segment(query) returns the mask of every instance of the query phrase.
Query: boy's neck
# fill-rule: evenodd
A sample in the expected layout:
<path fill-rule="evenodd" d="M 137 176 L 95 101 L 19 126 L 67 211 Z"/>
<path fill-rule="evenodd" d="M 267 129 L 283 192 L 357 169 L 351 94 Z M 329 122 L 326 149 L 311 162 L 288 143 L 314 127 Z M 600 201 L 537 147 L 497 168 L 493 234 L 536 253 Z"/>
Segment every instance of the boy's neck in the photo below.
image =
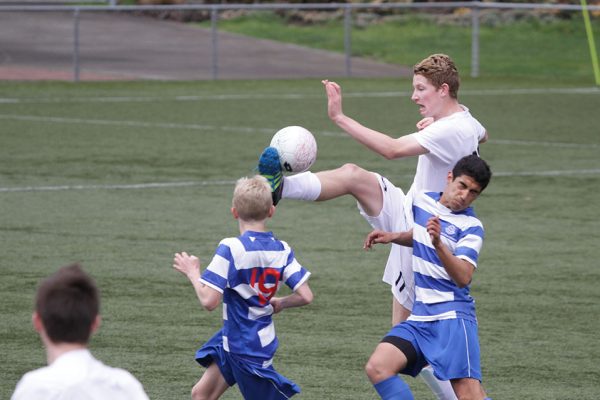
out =
<path fill-rule="evenodd" d="M 240 234 L 243 234 L 247 231 L 262 232 L 267 232 L 268 230 L 266 227 L 265 221 L 242 221 L 240 218 L 239 222 L 239 226 Z"/>
<path fill-rule="evenodd" d="M 74 350 L 80 350 L 88 348 L 85 344 L 73 343 L 65 343 L 53 344 L 53 343 L 46 346 L 47 365 L 51 364 L 62 355 Z"/>
<path fill-rule="evenodd" d="M 447 103 L 443 108 L 440 113 L 435 120 L 438 120 L 449 116 L 459 112 L 463 112 L 464 111 L 457 99 L 453 99 Z"/>

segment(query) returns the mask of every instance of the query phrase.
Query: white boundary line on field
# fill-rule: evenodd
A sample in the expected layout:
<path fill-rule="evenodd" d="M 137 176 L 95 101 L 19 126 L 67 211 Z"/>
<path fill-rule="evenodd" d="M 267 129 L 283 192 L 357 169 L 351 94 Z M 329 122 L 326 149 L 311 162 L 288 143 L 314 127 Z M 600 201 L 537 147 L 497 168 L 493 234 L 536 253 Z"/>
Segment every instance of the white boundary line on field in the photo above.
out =
<path fill-rule="evenodd" d="M 494 172 L 492 176 L 511 177 L 558 177 L 565 176 L 588 175 L 595 175 L 600 174 L 600 169 L 582 169 L 578 170 L 559 170 L 537 171 L 526 171 L 504 172 Z"/>
<path fill-rule="evenodd" d="M 60 185 L 52 186 L 48 185 L 38 186 L 0 187 L 0 193 L 33 192 L 66 191 L 89 190 L 134 190 L 164 188 L 199 187 L 208 186 L 231 186 L 235 184 L 235 180 L 217 180 L 211 181 L 208 180 L 204 181 L 163 182 L 157 182 L 133 184 L 117 184 L 95 185 Z M 600 175 L 600 169 L 582 169 L 580 170 L 559 170 L 539 171 L 505 172 L 495 172 L 493 176 L 502 177 L 556 177 L 580 175 Z"/>
<path fill-rule="evenodd" d="M 586 144 L 580 143 L 555 142 L 543 141 L 519 140 L 500 139 L 490 139 L 488 143 L 500 145 L 507 145 L 530 146 L 557 147 L 562 148 L 596 148 L 600 146 L 598 143 L 590 143 Z"/>
<path fill-rule="evenodd" d="M 234 94 L 206 95 L 184 95 L 162 96 L 111 96 L 103 97 L 99 96 L 89 97 L 44 97 L 34 98 L 0 97 L 0 104 L 41 103 L 125 103 L 180 101 L 182 102 L 191 101 L 270 100 L 291 100 L 316 99 L 324 99 L 324 95 L 310 94 L 279 93 L 267 94 L 254 93 L 250 94 Z M 600 87 L 580 87 L 578 88 L 530 88 L 484 89 L 461 90 L 461 95 L 470 96 L 494 96 L 517 95 L 562 94 L 588 94 L 595 95 L 600 94 Z M 366 98 L 406 97 L 411 95 L 411 91 L 387 91 L 383 92 L 345 92 L 343 97 Z"/>
<path fill-rule="evenodd" d="M 211 131 L 223 131 L 252 134 L 253 133 L 265 133 L 270 134 L 275 132 L 280 128 L 252 128 L 236 126 L 220 126 L 197 124 L 188 124 L 164 122 L 150 122 L 130 120 L 114 120 L 74 118 L 47 116 L 24 115 L 10 114 L 0 114 L 0 120 L 15 120 L 29 122 L 36 122 L 66 124 L 77 124 L 107 126 L 134 127 L 156 128 L 167 129 L 181 129 Z M 598 148 L 600 145 L 596 143 L 577 143 L 519 140 L 490 139 L 488 143 L 502 145 L 537 146 L 567 148 Z M 331 131 L 319 131 L 318 134 L 325 136 L 332 137 L 349 138 L 349 136 L 339 131 L 335 132 Z"/>
<path fill-rule="evenodd" d="M 277 129 L 220 126 L 197 124 L 187 124 L 163 122 L 149 122 L 129 120 L 118 120 L 90 119 L 61 117 L 28 115 L 6 114 L 0 114 L 0 119 L 15 120 L 30 122 L 59 123 L 68 124 L 103 125 L 109 126 L 138 127 L 154 128 L 175 129 L 206 130 L 221 131 L 228 131 L 252 133 L 273 133 Z"/>
<path fill-rule="evenodd" d="M 46 186 L 34 186 L 12 187 L 0 187 L 0 193 L 23 192 L 63 191 L 88 190 L 136 190 L 143 189 L 166 188 L 191 187 L 204 186 L 221 186 L 234 185 L 236 181 L 222 180 L 216 180 L 214 181 L 195 181 L 173 182 L 158 182 L 134 184 L 117 184 L 95 185 L 68 185 Z"/>

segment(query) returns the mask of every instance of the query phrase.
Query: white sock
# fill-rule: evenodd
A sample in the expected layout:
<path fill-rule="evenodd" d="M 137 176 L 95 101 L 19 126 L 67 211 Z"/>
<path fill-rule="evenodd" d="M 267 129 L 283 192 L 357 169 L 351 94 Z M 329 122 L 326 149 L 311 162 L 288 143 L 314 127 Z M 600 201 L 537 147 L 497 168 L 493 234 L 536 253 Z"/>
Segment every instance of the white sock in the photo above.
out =
<path fill-rule="evenodd" d="M 310 201 L 315 201 L 319 196 L 321 192 L 321 182 L 315 174 L 309 171 L 284 177 L 284 183 L 282 193 L 282 198 L 303 200 Z"/>
<path fill-rule="evenodd" d="M 450 381 L 442 381 L 436 378 L 433 373 L 433 368 L 429 365 L 425 366 L 419 374 L 427 385 L 433 392 L 437 399 L 442 400 L 457 400 L 456 396 L 451 385 Z"/>

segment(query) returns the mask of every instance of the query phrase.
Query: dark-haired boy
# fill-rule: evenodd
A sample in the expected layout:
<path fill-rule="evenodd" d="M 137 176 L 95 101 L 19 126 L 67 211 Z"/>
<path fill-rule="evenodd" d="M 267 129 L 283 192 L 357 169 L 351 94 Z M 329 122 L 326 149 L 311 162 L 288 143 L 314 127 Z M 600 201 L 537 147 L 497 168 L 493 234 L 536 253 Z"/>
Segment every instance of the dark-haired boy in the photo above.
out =
<path fill-rule="evenodd" d="M 32 319 L 34 327 L 39 334 L 46 350 L 48 366 L 26 373 L 17 384 L 11 400 L 54 399 L 119 400 L 149 400 L 141 384 L 132 374 L 122 369 L 109 367 L 93 357 L 88 348 L 89 337 L 99 328 L 101 321 L 99 313 L 100 303 L 98 290 L 92 278 L 76 263 L 62 268 L 42 282 L 37 291 Z"/>
<path fill-rule="evenodd" d="M 482 245 L 484 234 L 483 226 L 470 206 L 487 186 L 491 177 L 491 171 L 486 162 L 474 154 L 461 159 L 447 176 L 447 185 L 443 192 L 423 192 L 416 195 L 413 203 L 414 225 L 412 230 L 403 232 L 372 231 L 365 239 L 365 249 L 377 243 L 393 243 L 414 248 L 412 264 L 415 280 L 415 299 L 412 313 L 407 320 L 395 325 L 381 341 L 371 356 L 366 366 L 366 372 L 381 398 L 387 400 L 395 399 L 412 400 L 413 396 L 408 386 L 397 374 L 418 375 L 427 364 L 431 365 L 437 378 L 444 381 L 449 380 L 457 397 L 479 400 L 487 398 L 481 383 L 480 353 L 474 300 L 470 295 L 470 285 Z"/>

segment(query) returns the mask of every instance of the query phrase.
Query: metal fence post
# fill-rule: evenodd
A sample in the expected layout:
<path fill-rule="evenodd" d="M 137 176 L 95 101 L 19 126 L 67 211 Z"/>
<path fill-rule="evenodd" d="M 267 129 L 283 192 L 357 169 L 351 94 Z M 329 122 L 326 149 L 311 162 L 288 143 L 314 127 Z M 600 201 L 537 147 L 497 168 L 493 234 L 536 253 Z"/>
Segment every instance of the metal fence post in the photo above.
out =
<path fill-rule="evenodd" d="M 472 33 L 471 56 L 471 77 L 475 78 L 479 77 L 479 51 L 480 53 L 479 44 L 479 9 L 476 5 L 471 9 L 472 21 Z"/>
<path fill-rule="evenodd" d="M 74 45 L 73 52 L 73 78 L 74 82 L 79 82 L 80 78 L 80 74 L 79 51 L 79 31 L 80 15 L 79 8 L 74 9 L 74 28 L 73 47 Z"/>
<path fill-rule="evenodd" d="M 211 11 L 211 34 L 212 64 L 211 71 L 213 80 L 218 80 L 218 71 L 219 67 L 218 56 L 218 31 L 217 27 L 218 17 L 218 11 L 216 7 L 213 7 Z"/>
<path fill-rule="evenodd" d="M 351 9 L 349 4 L 345 4 L 344 9 L 344 37 L 345 59 L 345 70 L 347 78 L 352 76 L 351 56 L 352 58 L 351 38 L 352 22 L 352 18 Z"/>

